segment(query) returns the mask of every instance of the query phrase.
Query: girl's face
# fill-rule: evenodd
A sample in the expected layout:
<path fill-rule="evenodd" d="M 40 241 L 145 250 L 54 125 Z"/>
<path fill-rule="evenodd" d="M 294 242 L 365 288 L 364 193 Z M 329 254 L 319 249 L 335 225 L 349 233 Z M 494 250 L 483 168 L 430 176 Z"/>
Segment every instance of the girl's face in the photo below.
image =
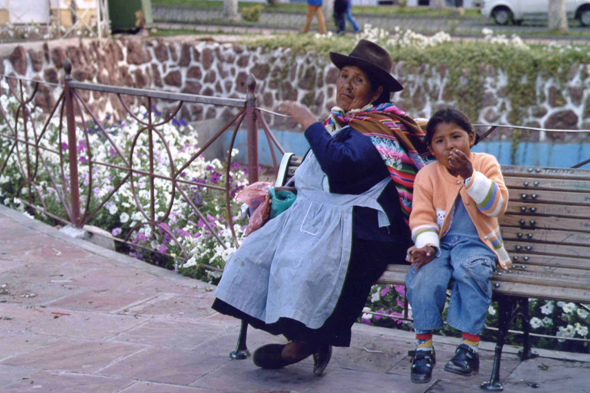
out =
<path fill-rule="evenodd" d="M 450 152 L 454 149 L 458 149 L 468 157 L 470 153 L 470 147 L 472 147 L 475 141 L 475 133 L 470 134 L 465 130 L 454 123 L 439 123 L 436 127 L 431 141 L 429 147 L 430 152 L 434 155 L 438 162 L 447 168 L 449 168 L 448 160 Z"/>

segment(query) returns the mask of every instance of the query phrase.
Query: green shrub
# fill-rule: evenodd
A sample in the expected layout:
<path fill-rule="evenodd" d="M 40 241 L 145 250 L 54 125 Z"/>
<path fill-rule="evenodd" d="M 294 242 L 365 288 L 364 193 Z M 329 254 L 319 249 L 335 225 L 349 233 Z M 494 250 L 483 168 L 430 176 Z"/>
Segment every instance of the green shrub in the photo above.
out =
<path fill-rule="evenodd" d="M 259 22 L 262 12 L 263 11 L 265 7 L 262 5 L 255 5 L 257 6 L 242 8 L 240 12 L 244 20 L 250 22 Z"/>

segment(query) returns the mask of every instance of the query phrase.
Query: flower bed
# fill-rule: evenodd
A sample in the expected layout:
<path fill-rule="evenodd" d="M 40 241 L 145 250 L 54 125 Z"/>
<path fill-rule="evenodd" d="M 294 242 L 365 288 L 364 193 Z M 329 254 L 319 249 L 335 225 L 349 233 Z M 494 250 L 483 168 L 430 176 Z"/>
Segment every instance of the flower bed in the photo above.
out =
<path fill-rule="evenodd" d="M 130 116 L 123 120 L 114 121 L 107 116 L 104 128 L 114 145 L 109 142 L 96 123 L 77 124 L 77 150 L 79 163 L 80 201 L 83 210 L 93 211 L 107 200 L 88 223 L 109 231 L 118 242 L 118 249 L 134 257 L 171 269 L 176 269 L 179 273 L 216 283 L 227 259 L 236 246 L 228 223 L 224 191 L 208 188 L 207 185 L 221 187 L 228 181 L 232 198 L 247 183 L 247 169 L 236 163 L 232 164 L 229 179 L 225 179 L 225 166 L 218 158 L 208 162 L 200 155 L 178 177 L 175 191 L 170 180 L 155 177 L 152 186 L 148 175 L 136 174 L 125 181 L 128 172 L 112 166 L 125 167 L 124 156 L 134 169 L 149 174 L 149 138 L 141 125 Z M 26 207 L 22 201 L 32 200 L 35 205 L 44 206 L 51 215 L 65 219 L 69 216 L 59 198 L 67 198 L 67 193 L 59 180 L 63 172 L 67 189 L 69 185 L 68 145 L 65 129 L 60 136 L 59 117 L 50 119 L 46 132 L 40 137 L 39 146 L 61 150 L 62 162 L 58 153 L 30 147 L 30 168 L 37 166 L 35 181 L 36 190 L 21 186 L 28 169 L 26 151 L 23 145 L 11 155 L 0 178 L 0 202 L 54 225 L 58 222 L 49 215 Z M 164 139 L 153 133 L 154 174 L 169 176 L 184 165 L 199 149 L 195 130 L 184 121 L 175 119 L 157 128 Z M 12 140 L 1 136 L 13 134 L 7 123 L 14 124 L 13 112 L 18 105 L 15 99 L 2 95 L 1 103 L 8 117 L 0 122 L 0 169 L 12 145 Z M 42 124 L 44 115 L 38 109 L 33 111 L 28 126 L 28 140 L 34 143 L 33 124 Z M 153 215 L 157 225 L 146 224 L 151 214 L 151 194 L 155 200 Z M 24 123 L 21 117 L 18 122 L 19 138 L 25 141 Z M 146 108 L 141 108 L 133 115 L 139 119 L 147 119 L 148 115 Z M 235 236 L 242 238 L 244 224 L 234 223 Z M 217 232 L 223 244 L 219 243 L 207 227 L 207 222 Z M 153 110 L 154 122 L 161 120 L 162 114 Z M 232 201 L 232 214 L 239 213 L 239 206 Z M 199 185 L 182 183 L 188 180 Z M 202 217 L 196 213 L 194 206 L 201 212 Z M 97 161 L 108 165 L 97 165 Z"/>

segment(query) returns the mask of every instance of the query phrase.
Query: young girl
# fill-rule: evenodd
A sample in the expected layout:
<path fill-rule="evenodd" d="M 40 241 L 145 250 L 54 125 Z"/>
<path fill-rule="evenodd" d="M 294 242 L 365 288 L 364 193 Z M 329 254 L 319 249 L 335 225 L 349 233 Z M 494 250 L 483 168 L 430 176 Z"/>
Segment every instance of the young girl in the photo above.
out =
<path fill-rule="evenodd" d="M 412 360 L 411 378 L 414 383 L 425 383 L 430 381 L 435 363 L 435 355 L 432 343 L 432 331 L 443 326 L 442 314 L 445 303 L 447 289 L 452 281 L 452 288 L 447 317 L 448 325 L 461 331 L 463 339 L 454 356 L 445 366 L 445 371 L 465 375 L 477 373 L 479 369 L 478 344 L 491 300 L 492 289 L 490 280 L 496 267 L 496 260 L 503 269 L 511 262 L 503 245 L 498 220 L 507 208 L 508 194 L 497 160 L 491 155 L 483 153 L 471 153 L 470 148 L 475 144 L 475 134 L 466 116 L 458 110 L 444 109 L 436 113 L 427 124 L 426 143 L 437 161 L 423 168 L 415 178 L 413 208 L 410 218 L 410 226 L 415 245 L 408 250 L 408 259 L 412 265 L 406 277 L 407 297 L 412 307 L 418 347 Z"/>

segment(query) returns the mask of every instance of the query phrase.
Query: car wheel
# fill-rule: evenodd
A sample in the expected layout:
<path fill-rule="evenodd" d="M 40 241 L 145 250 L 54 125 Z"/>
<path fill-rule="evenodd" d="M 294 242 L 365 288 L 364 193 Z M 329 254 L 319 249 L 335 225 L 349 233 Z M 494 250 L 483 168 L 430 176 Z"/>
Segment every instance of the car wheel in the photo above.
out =
<path fill-rule="evenodd" d="M 511 11 L 509 9 L 502 7 L 503 8 L 499 8 L 494 11 L 493 16 L 495 23 L 499 25 L 506 25 L 510 23 L 513 19 L 513 15 Z"/>
<path fill-rule="evenodd" d="M 580 22 L 583 26 L 590 26 L 590 8 L 586 8 L 582 10 L 581 10 L 578 16 L 578 18 Z"/>

